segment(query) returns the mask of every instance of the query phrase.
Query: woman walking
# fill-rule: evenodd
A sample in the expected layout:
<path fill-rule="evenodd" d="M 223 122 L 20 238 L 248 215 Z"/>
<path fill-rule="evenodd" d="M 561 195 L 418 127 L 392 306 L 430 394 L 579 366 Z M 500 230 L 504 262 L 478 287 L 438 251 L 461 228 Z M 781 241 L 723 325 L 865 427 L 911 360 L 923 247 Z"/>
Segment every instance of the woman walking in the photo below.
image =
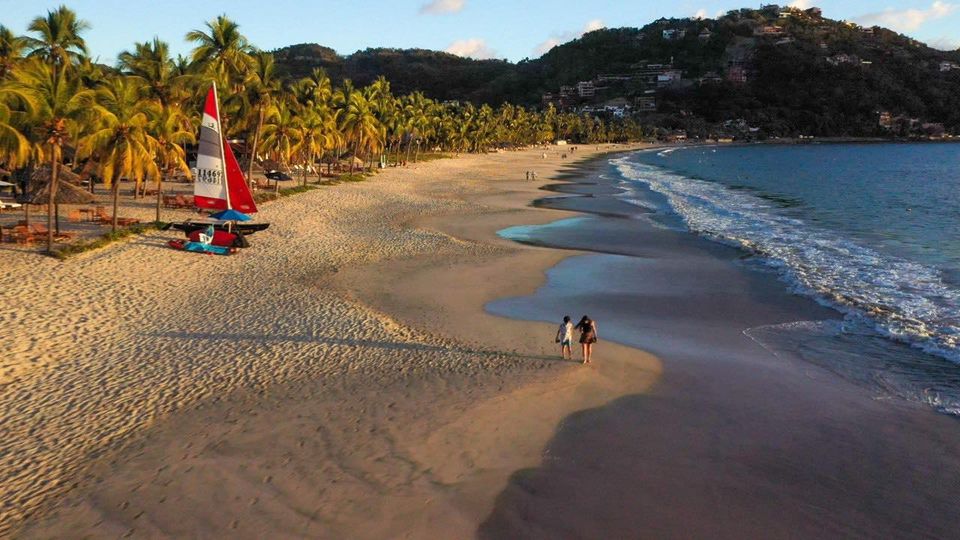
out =
<path fill-rule="evenodd" d="M 585 314 L 576 327 L 581 333 L 579 341 L 581 345 L 583 358 L 583 364 L 591 364 L 592 350 L 592 345 L 598 341 L 597 326 L 595 322 L 588 317 Z"/>

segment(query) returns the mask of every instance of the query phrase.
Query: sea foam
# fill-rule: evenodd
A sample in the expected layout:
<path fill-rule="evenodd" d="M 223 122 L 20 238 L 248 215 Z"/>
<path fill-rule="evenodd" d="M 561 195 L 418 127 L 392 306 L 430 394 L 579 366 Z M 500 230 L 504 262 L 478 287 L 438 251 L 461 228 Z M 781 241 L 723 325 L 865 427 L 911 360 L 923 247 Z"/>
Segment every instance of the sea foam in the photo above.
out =
<path fill-rule="evenodd" d="M 960 291 L 945 283 L 937 269 L 915 262 L 883 254 L 807 222 L 784 215 L 770 202 L 745 192 L 730 189 L 718 183 L 689 178 L 652 165 L 641 164 L 627 157 L 612 160 L 623 176 L 661 194 L 692 232 L 745 249 L 760 256 L 765 263 L 775 268 L 795 292 L 809 296 L 871 326 L 884 336 L 960 363 Z M 637 195 L 624 193 L 624 201 L 638 201 Z"/>

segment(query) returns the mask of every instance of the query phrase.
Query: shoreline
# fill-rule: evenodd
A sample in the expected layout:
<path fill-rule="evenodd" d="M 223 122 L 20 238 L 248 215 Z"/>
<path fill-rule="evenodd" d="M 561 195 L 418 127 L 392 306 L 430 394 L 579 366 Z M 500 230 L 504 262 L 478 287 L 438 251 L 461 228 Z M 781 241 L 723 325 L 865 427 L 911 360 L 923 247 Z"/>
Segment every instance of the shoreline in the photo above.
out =
<path fill-rule="evenodd" d="M 517 472 L 481 529 L 482 538 L 584 536 L 674 536 L 791 538 L 824 535 L 880 537 L 945 536 L 951 531 L 950 507 L 959 490 L 952 482 L 930 480 L 960 467 L 953 457 L 960 446 L 954 420 L 921 405 L 877 395 L 823 366 L 792 357 L 771 355 L 743 330 L 790 322 L 827 320 L 838 316 L 808 298 L 791 295 L 775 275 L 744 264 L 741 250 L 685 232 L 653 227 L 642 208 L 614 205 L 601 172 L 548 190 L 569 197 L 542 199 L 538 205 L 582 212 L 582 217 L 512 232 L 533 245 L 593 252 L 564 260 L 549 272 L 547 283 L 533 294 L 504 299 L 491 305 L 496 314 L 543 321 L 559 306 L 578 302 L 604 329 L 605 338 L 648 350 L 664 360 L 663 375 L 654 390 L 576 414 L 564 422 L 547 448 L 548 458 L 537 467 Z M 577 512 L 557 513 L 560 505 L 577 508 Z"/>
<path fill-rule="evenodd" d="M 552 324 L 520 323 L 490 316 L 482 311 L 493 292 L 516 293 L 535 288 L 545 269 L 570 254 L 514 245 L 495 236 L 495 231 L 511 221 L 543 213 L 543 221 L 558 214 L 526 207 L 540 184 L 512 179 L 525 163 L 545 171 L 572 165 L 554 155 L 545 164 L 539 150 L 440 161 L 386 175 L 359 184 L 305 194 L 279 206 L 303 206 L 312 198 L 359 196 L 365 205 L 374 204 L 369 219 L 349 217 L 344 224 L 363 238 L 372 224 L 379 238 L 408 238 L 436 247 L 413 252 L 391 249 L 363 264 L 325 264 L 319 273 L 308 268 L 294 273 L 309 276 L 307 294 L 337 297 L 372 317 L 395 337 L 392 343 L 353 338 L 325 348 L 345 348 L 340 368 L 321 377 L 275 377 L 275 382 L 244 390 L 243 387 L 164 417 L 134 442 L 100 460 L 84 475 L 88 478 L 41 520 L 32 520 L 26 536 L 56 535 L 57 531 L 86 531 L 100 537 L 133 531 L 153 536 L 217 533 L 379 537 L 407 530 L 413 536 L 444 532 L 472 536 L 514 469 L 538 463 L 544 443 L 553 435 L 555 424 L 575 410 L 595 406 L 621 395 L 645 390 L 655 379 L 659 364 L 652 356 L 624 347 L 606 345 L 603 358 L 610 360 L 602 376 L 579 365 L 555 362 Z M 253 353 L 264 347 L 302 349 L 316 360 L 337 357 L 317 349 L 325 345 L 278 336 L 279 341 L 253 336 Z M 222 342 L 216 333 L 166 334 L 191 340 L 191 349 Z M 471 294 L 458 298 L 464 271 L 473 272 Z M 287 515 L 292 507 L 318 505 L 301 517 Z M 367 369 L 370 347 L 381 360 Z M 221 487 L 214 501 L 206 492 L 215 483 Z M 499 215 L 491 218 L 491 205 L 504 204 Z M 322 465 L 320 470 L 301 470 L 306 463 Z M 348 223 L 356 218 L 367 224 L 356 229 Z M 284 245 L 253 246 L 271 252 Z M 441 304 L 425 306 L 420 302 L 440 298 Z M 464 222 L 464 213 L 475 216 L 476 224 Z M 404 367 L 391 371 L 389 357 Z M 389 200 L 368 203 L 367 195 Z M 308 432 L 305 425 L 326 418 Z M 379 249 L 390 246 L 370 237 Z M 308 486 L 326 486 L 316 494 Z M 353 447 L 356 456 L 340 452 Z"/>

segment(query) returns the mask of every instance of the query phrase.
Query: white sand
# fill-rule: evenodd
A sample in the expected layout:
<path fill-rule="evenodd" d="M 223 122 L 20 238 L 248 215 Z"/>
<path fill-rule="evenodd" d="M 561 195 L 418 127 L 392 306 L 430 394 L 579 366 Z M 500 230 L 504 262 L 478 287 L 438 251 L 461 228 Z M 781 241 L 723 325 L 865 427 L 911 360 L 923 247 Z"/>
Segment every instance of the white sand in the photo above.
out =
<path fill-rule="evenodd" d="M 551 325 L 505 321 L 483 314 L 483 301 L 536 287 L 542 271 L 562 256 L 559 252 L 519 246 L 494 238 L 491 232 L 507 224 L 554 220 L 558 213 L 523 208 L 537 193 L 523 179 L 523 170 L 536 167 L 542 183 L 562 163 L 553 153 L 545 163 L 536 151 L 444 160 L 385 173 L 363 183 L 338 185 L 264 205 L 258 218 L 273 225 L 250 239 L 254 247 L 230 258 L 170 251 L 164 244 L 174 233 L 153 233 L 64 263 L 22 252 L 2 251 L 4 307 L 0 312 L 0 424 L 4 436 L 0 441 L 0 535 L 18 529 L 27 536 L 178 536 L 308 537 L 461 536 L 472 533 L 513 471 L 539 462 L 544 445 L 565 415 L 648 387 L 659 368 L 657 360 L 636 351 L 604 344 L 598 370 L 555 361 Z"/>

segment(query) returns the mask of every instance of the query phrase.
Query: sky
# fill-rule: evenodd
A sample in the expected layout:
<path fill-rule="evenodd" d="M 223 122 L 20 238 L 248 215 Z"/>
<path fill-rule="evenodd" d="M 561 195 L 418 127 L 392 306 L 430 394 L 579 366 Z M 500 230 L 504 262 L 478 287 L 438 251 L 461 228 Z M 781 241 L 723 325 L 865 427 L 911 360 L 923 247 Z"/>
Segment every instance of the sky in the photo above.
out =
<path fill-rule="evenodd" d="M 760 3 L 731 0 L 604 0 L 600 2 L 579 0 L 356 0 L 350 1 L 312 0 L 70 0 L 0 0 L 0 23 L 17 33 L 25 33 L 30 20 L 64 3 L 92 26 L 85 35 L 91 56 L 112 65 L 120 51 L 131 49 L 135 41 L 146 41 L 156 36 L 170 43 L 173 53 L 188 53 L 192 46 L 182 39 L 188 31 L 203 28 L 203 23 L 223 13 L 233 18 L 255 47 L 266 50 L 299 43 L 320 43 L 345 55 L 367 47 L 428 48 L 476 58 L 504 58 L 512 61 L 538 57 L 555 45 L 578 37 L 586 31 L 604 27 L 642 26 L 661 17 L 712 17 L 740 7 L 759 7 Z M 960 48 L 960 0 L 782 0 L 802 7 L 821 6 L 826 17 L 891 28 L 941 49 Z"/>

